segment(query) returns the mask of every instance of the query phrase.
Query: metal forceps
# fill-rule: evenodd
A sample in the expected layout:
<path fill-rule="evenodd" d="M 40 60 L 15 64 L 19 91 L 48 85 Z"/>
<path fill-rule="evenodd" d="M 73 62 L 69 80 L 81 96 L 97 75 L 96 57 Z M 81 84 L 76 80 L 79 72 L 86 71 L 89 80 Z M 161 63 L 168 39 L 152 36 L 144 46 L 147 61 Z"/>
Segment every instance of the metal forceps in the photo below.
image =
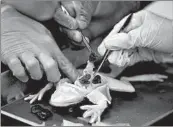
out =
<path fill-rule="evenodd" d="M 95 72 L 94 71 L 94 75 L 95 77 L 96 73 L 98 73 L 101 68 L 103 64 L 107 59 L 109 55 L 112 51 L 107 49 L 105 53 L 104 54 L 103 58 L 99 66 Z M 127 27 L 131 20 L 133 15 L 133 13 L 131 13 L 128 17 L 123 25 L 118 32 L 119 34 L 121 32 Z"/>

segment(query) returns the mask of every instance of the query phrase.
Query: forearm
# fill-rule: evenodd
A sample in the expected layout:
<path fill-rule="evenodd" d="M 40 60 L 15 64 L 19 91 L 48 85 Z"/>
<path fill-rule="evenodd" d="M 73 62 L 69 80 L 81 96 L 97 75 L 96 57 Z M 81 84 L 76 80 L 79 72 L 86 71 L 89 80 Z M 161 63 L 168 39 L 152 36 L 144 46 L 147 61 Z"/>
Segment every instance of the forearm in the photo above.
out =
<path fill-rule="evenodd" d="M 13 7 L 24 14 L 29 16 L 37 20 L 38 20 L 42 21 L 51 19 L 53 16 L 58 2 L 56 1 L 40 1 L 30 0 L 26 1 L 20 0 L 3 0 L 3 3 L 13 6 Z"/>

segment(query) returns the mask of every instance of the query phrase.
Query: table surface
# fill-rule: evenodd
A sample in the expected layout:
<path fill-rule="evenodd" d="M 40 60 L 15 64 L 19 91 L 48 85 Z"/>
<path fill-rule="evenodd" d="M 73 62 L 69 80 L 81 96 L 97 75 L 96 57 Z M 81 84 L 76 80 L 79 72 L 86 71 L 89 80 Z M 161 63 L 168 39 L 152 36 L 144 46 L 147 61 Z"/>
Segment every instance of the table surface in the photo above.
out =
<path fill-rule="evenodd" d="M 139 126 L 147 124 L 145 123 L 150 123 L 151 121 L 156 119 L 166 113 L 172 110 L 173 110 L 173 82 L 170 80 L 165 81 L 167 82 L 156 84 L 147 84 L 135 83 L 134 86 L 136 89 L 136 95 L 127 93 L 111 92 L 112 98 L 113 98 L 112 105 L 108 111 L 104 114 L 102 122 L 105 122 L 111 124 L 124 123 L 128 123 L 133 126 Z M 4 114 L 4 111 L 6 115 L 12 114 L 19 117 L 33 122 L 37 124 L 40 124 L 44 121 L 40 121 L 37 117 L 30 113 L 30 109 L 31 105 L 27 102 L 26 102 L 22 99 L 15 102 L 7 105 L 3 107 L 2 106 L 1 113 Z M 62 116 L 57 113 L 54 113 L 52 118 L 46 121 L 46 125 L 50 126 L 56 124 L 56 125 L 60 125 L 62 124 L 62 120 L 65 119 L 75 122 L 82 122 L 69 115 L 65 116 Z M 51 107 L 46 104 L 42 105 L 50 109 Z"/>

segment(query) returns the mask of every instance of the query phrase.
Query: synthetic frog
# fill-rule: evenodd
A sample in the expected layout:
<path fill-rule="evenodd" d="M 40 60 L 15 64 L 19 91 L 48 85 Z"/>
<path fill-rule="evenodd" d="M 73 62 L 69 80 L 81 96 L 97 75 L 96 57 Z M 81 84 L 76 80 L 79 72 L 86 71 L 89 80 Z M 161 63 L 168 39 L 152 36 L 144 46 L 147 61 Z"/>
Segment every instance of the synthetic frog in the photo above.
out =
<path fill-rule="evenodd" d="M 52 95 L 49 101 L 50 104 L 55 107 L 67 107 L 71 105 L 77 104 L 81 102 L 86 98 L 91 102 L 94 104 L 92 105 L 84 105 L 80 107 L 81 110 L 85 110 L 84 114 L 83 115 L 84 118 L 90 117 L 90 123 L 92 123 L 99 122 L 101 118 L 100 118 L 105 109 L 108 108 L 109 103 L 110 105 L 112 99 L 110 93 L 110 89 L 116 91 L 130 92 L 134 92 L 135 90 L 131 84 L 127 82 L 119 81 L 115 79 L 108 77 L 105 76 L 101 74 L 96 74 L 98 75 L 94 76 L 94 64 L 88 60 L 86 68 L 83 70 L 83 74 L 77 78 L 77 79 L 73 84 L 69 79 L 65 78 L 64 78 L 59 81 L 56 86 L 56 89 Z M 42 97 L 45 92 L 50 89 L 53 85 L 49 83 L 38 93 L 37 94 L 28 96 L 25 100 L 32 100 L 29 102 L 34 102 L 36 99 L 41 100 Z"/>

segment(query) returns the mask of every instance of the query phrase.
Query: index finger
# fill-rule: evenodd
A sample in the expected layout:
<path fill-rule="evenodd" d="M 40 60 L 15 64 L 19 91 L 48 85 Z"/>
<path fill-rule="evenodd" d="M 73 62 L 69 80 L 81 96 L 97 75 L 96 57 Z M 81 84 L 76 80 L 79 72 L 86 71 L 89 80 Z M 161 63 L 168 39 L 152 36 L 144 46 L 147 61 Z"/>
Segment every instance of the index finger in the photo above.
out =
<path fill-rule="evenodd" d="M 16 75 L 16 79 L 17 77 L 20 81 L 24 82 L 27 82 L 29 79 L 27 75 L 23 66 L 22 65 L 20 60 L 16 57 L 11 57 L 7 60 L 7 64 L 10 69 L 12 72 L 15 77 Z"/>
<path fill-rule="evenodd" d="M 143 19 L 142 18 L 144 17 L 145 13 L 144 11 L 139 11 L 141 12 L 134 13 L 130 19 L 130 21 L 126 27 L 125 27 L 123 31 L 127 33 L 132 30 L 137 28 L 142 25 L 142 21 Z M 113 35 L 117 33 L 118 33 L 118 32 L 124 24 L 126 21 L 131 15 L 132 14 L 130 14 L 126 16 L 120 21 L 115 25 L 111 33 L 110 32 L 111 36 L 113 33 Z"/>
<path fill-rule="evenodd" d="M 61 75 L 58 68 L 58 65 L 55 61 L 54 59 L 49 56 L 43 53 L 41 53 L 38 57 L 38 58 L 43 66 L 45 73 L 46 71 L 47 80 L 51 82 L 55 82 L 59 81 Z"/>

